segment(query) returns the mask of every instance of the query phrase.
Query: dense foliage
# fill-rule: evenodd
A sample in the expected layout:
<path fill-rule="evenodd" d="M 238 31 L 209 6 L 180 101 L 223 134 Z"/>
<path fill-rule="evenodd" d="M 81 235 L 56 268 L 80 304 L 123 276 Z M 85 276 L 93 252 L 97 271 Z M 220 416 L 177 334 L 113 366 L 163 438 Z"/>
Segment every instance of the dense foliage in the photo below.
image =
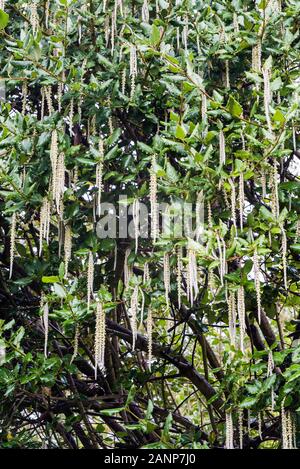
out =
<path fill-rule="evenodd" d="M 300 3 L 296 0 L 173 0 L 89 0 L 0 1 L 0 85 L 1 89 L 0 138 L 0 447 L 5 448 L 288 448 L 297 447 L 300 425 L 300 363 L 299 272 L 300 234 L 299 129 Z M 149 237 L 121 235 L 118 223 L 116 236 L 104 238 L 99 235 L 99 207 L 109 202 L 119 221 L 127 209 L 136 236 L 139 228 L 139 203 L 149 207 Z M 198 234 L 162 234 L 158 203 L 170 204 L 172 213 L 187 203 L 193 204 L 193 226 Z"/>

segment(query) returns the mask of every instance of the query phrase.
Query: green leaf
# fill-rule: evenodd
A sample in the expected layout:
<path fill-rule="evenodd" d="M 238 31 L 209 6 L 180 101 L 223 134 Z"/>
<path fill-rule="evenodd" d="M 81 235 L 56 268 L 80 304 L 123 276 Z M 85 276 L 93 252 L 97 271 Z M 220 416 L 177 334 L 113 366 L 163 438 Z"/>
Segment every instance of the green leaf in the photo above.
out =
<path fill-rule="evenodd" d="M 169 435 L 173 420 L 172 414 L 170 413 L 169 413 L 166 419 L 163 430 L 162 435 L 163 440 L 166 441 L 169 439 Z"/>
<path fill-rule="evenodd" d="M 300 376 L 300 370 L 296 371 L 298 372 L 292 374 L 287 380 L 288 383 L 293 381 L 299 378 Z"/>
<path fill-rule="evenodd" d="M 278 90 L 282 87 L 283 83 L 281 78 L 279 77 L 278 77 L 270 83 L 270 88 L 272 92 L 273 90 L 273 92 Z"/>
<path fill-rule="evenodd" d="M 227 103 L 226 108 L 230 113 L 232 115 L 236 117 L 240 117 L 243 112 L 243 108 L 242 107 L 236 99 L 231 95 Z"/>
<path fill-rule="evenodd" d="M 240 403 L 240 407 L 248 409 L 254 407 L 257 401 L 257 398 L 255 397 L 247 397 Z"/>
<path fill-rule="evenodd" d="M 146 419 L 149 420 L 152 416 L 152 414 L 154 407 L 153 403 L 151 399 L 149 399 L 147 409 L 146 415 Z"/>
<path fill-rule="evenodd" d="M 265 206 L 261 206 L 260 209 L 260 214 L 263 219 L 274 223 L 275 219 L 273 215 Z"/>
<path fill-rule="evenodd" d="M 265 380 L 262 387 L 262 392 L 264 392 L 270 390 L 275 383 L 276 379 L 276 374 L 273 374 Z"/>
<path fill-rule="evenodd" d="M 160 36 L 160 31 L 158 27 L 157 27 L 155 23 L 153 23 L 152 28 L 150 40 L 151 44 L 155 46 L 156 45 L 159 43 L 161 35 Z"/>
<path fill-rule="evenodd" d="M 42 282 L 45 283 L 54 283 L 59 282 L 59 277 L 57 276 L 43 276 L 42 278 Z"/>
<path fill-rule="evenodd" d="M 143 152 L 151 154 L 155 153 L 154 152 L 154 150 L 148 145 L 142 142 L 137 142 L 138 149 L 139 147 Z"/>
<path fill-rule="evenodd" d="M 94 166 L 97 162 L 94 160 L 84 157 L 78 157 L 77 156 L 76 161 L 85 165 L 89 165 Z"/>
<path fill-rule="evenodd" d="M 0 9 L 0 30 L 5 28 L 7 25 L 9 21 L 9 15 L 7 13 Z"/>
<path fill-rule="evenodd" d="M 134 384 L 130 389 L 128 394 L 126 402 L 125 407 L 129 407 L 128 406 L 134 399 L 136 392 L 136 388 Z"/>
<path fill-rule="evenodd" d="M 277 108 L 273 116 L 273 120 L 276 122 L 283 123 L 285 122 L 285 118 L 282 112 L 278 109 Z"/>
<path fill-rule="evenodd" d="M 58 297 L 59 296 L 61 298 L 65 298 L 66 296 L 66 292 L 65 290 L 60 284 L 56 283 L 54 285 L 54 291 Z"/>
<path fill-rule="evenodd" d="M 288 215 L 289 212 L 287 208 L 285 206 L 280 213 L 278 219 L 279 223 L 281 223 L 285 220 Z"/>
<path fill-rule="evenodd" d="M 185 131 L 184 127 L 178 124 L 176 127 L 176 130 L 175 134 L 176 138 L 181 139 L 179 140 L 184 140 L 186 135 L 186 131 Z"/>
<path fill-rule="evenodd" d="M 168 162 L 167 163 L 166 174 L 169 180 L 175 183 L 176 182 L 178 181 L 179 177 L 179 176 L 174 167 Z"/>
<path fill-rule="evenodd" d="M 61 280 L 64 278 L 65 272 L 65 263 L 63 262 L 61 262 L 59 268 L 59 276 Z"/>
<path fill-rule="evenodd" d="M 124 407 L 119 407 L 117 408 L 111 409 L 107 409 L 101 410 L 101 414 L 104 415 L 109 416 L 117 414 L 123 411 L 124 409 Z"/>

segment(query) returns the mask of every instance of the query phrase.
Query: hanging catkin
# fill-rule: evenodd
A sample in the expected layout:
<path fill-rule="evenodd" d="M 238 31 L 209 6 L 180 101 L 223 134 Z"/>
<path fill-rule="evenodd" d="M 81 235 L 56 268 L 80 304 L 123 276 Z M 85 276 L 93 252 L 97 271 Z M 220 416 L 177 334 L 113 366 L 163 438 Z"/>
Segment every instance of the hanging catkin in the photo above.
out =
<path fill-rule="evenodd" d="M 223 251 L 220 238 L 218 234 L 217 233 L 216 238 L 218 247 L 219 257 L 219 268 L 220 282 L 223 287 L 224 284 L 224 274 L 225 276 L 224 266 Z"/>
<path fill-rule="evenodd" d="M 43 307 L 43 322 L 45 334 L 44 353 L 44 354 L 47 359 L 48 351 L 48 345 L 49 327 L 49 308 L 48 303 L 45 303 Z"/>
<path fill-rule="evenodd" d="M 97 380 L 97 374 L 98 368 L 101 372 L 105 370 L 105 351 L 106 329 L 106 323 L 105 312 L 103 306 L 101 302 L 97 302 L 96 313 L 95 341 L 95 346 L 94 344 L 95 352 L 95 380 Z"/>
<path fill-rule="evenodd" d="M 272 350 L 269 350 L 268 355 L 267 373 L 267 377 L 268 377 L 272 376 L 275 365 L 274 363 Z M 272 386 L 271 389 L 271 411 L 274 411 L 275 405 L 275 399 L 274 390 L 274 386 Z"/>
<path fill-rule="evenodd" d="M 37 6 L 36 2 L 32 1 L 30 4 L 30 21 L 32 28 L 33 35 L 34 33 L 35 35 L 39 27 L 39 19 L 38 15 Z"/>
<path fill-rule="evenodd" d="M 48 346 L 49 324 L 49 308 L 47 300 L 45 303 L 44 299 L 44 295 L 42 293 L 41 297 L 41 301 L 40 308 L 42 309 L 43 313 L 42 322 L 44 329 L 44 355 L 46 359 L 48 354 L 47 352 Z"/>
<path fill-rule="evenodd" d="M 49 241 L 50 221 L 51 208 L 51 204 L 47 197 L 44 197 L 42 205 L 40 211 L 40 219 L 39 240 L 39 256 L 41 256 L 42 250 L 42 240 L 45 239 L 48 245 Z"/>
<path fill-rule="evenodd" d="M 22 86 L 22 114 L 23 116 L 26 114 L 27 94 L 28 96 L 28 86 L 27 81 L 24 81 L 23 85 Z"/>
<path fill-rule="evenodd" d="M 61 197 L 60 200 L 58 212 L 59 218 L 59 222 L 62 223 L 63 221 L 64 205 L 63 197 Z M 63 238 L 60 239 L 63 240 Z"/>
<path fill-rule="evenodd" d="M 213 270 L 209 270 L 208 273 L 208 284 L 207 282 L 208 292 L 210 292 L 211 294 L 215 294 L 216 287 L 215 280 L 215 276 Z"/>
<path fill-rule="evenodd" d="M 233 17 L 233 25 L 234 31 L 237 35 L 239 32 L 239 26 L 237 13 L 234 12 Z"/>
<path fill-rule="evenodd" d="M 116 271 L 118 256 L 118 245 L 116 242 L 114 250 L 114 261 L 113 270 Z"/>
<path fill-rule="evenodd" d="M 230 84 L 230 75 L 229 62 L 227 59 L 225 62 L 225 87 L 229 89 L 230 89 L 231 85 Z"/>
<path fill-rule="evenodd" d="M 126 92 L 126 80 L 127 76 L 126 71 L 126 67 L 125 64 L 121 74 L 121 91 L 124 96 Z"/>
<path fill-rule="evenodd" d="M 270 377 L 273 373 L 274 368 L 275 366 L 273 358 L 273 354 L 271 350 L 269 350 L 268 354 L 268 358 L 267 373 L 267 377 Z"/>
<path fill-rule="evenodd" d="M 148 362 L 149 370 L 151 370 L 152 359 L 153 341 L 153 321 L 152 310 L 150 306 L 148 310 L 147 323 L 147 335 L 148 355 Z"/>
<path fill-rule="evenodd" d="M 253 258 L 254 276 L 255 288 L 256 292 L 257 306 L 257 310 L 258 322 L 260 325 L 261 319 L 261 299 L 260 280 L 260 276 L 259 259 L 257 249 L 256 250 L 255 248 Z"/>
<path fill-rule="evenodd" d="M 144 267 L 143 279 L 143 283 L 147 283 L 150 279 L 149 264 L 148 262 L 145 262 Z"/>
<path fill-rule="evenodd" d="M 65 169 L 64 154 L 62 151 L 58 156 L 56 165 L 55 172 L 53 175 L 53 198 L 55 201 L 57 213 L 61 215 L 61 208 L 62 210 L 61 200 L 64 192 L 65 180 Z"/>
<path fill-rule="evenodd" d="M 244 288 L 243 286 L 239 286 L 237 296 L 237 301 L 238 317 L 239 321 L 240 337 L 240 348 L 242 352 L 243 354 L 244 352 L 244 345 L 246 333 L 246 322 L 245 301 Z"/>
<path fill-rule="evenodd" d="M 261 71 L 261 43 L 259 39 L 259 42 L 255 45 L 253 46 L 252 51 L 252 68 L 254 72 L 260 73 Z M 260 85 L 256 85 L 257 87 Z"/>
<path fill-rule="evenodd" d="M 237 230 L 236 217 L 236 191 L 234 182 L 235 181 L 230 178 L 229 181 L 231 188 L 231 216 L 233 224 L 234 228 L 235 226 L 235 231 Z"/>
<path fill-rule="evenodd" d="M 50 3 L 50 0 L 47 0 L 45 6 L 45 26 L 47 30 L 49 26 Z"/>
<path fill-rule="evenodd" d="M 290 449 L 294 449 L 294 439 L 295 441 L 294 430 L 295 428 L 293 420 L 293 415 L 291 411 L 288 411 L 286 415 L 287 421 L 288 439 L 289 450 Z"/>
<path fill-rule="evenodd" d="M 131 79 L 131 90 L 130 99 L 133 99 L 135 92 L 136 86 L 137 66 L 137 59 L 136 46 L 132 44 L 130 46 L 130 72 L 129 72 Z"/>
<path fill-rule="evenodd" d="M 228 320 L 229 332 L 230 342 L 233 347 L 237 346 L 236 345 L 236 305 L 235 294 L 234 292 L 230 292 L 227 302 L 228 306 Z"/>
<path fill-rule="evenodd" d="M 126 289 L 129 285 L 129 282 L 131 277 L 132 271 L 131 267 L 128 264 L 128 258 L 131 252 L 130 248 L 127 248 L 125 252 L 124 261 L 124 284 Z"/>
<path fill-rule="evenodd" d="M 199 34 L 196 35 L 197 51 L 198 55 L 202 54 L 201 53 L 200 40 Z"/>
<path fill-rule="evenodd" d="M 80 325 L 76 324 L 75 329 L 74 340 L 73 351 L 73 355 L 72 355 L 70 363 L 72 364 L 72 363 L 78 354 L 79 342 L 79 337 L 80 333 L 79 326 Z"/>
<path fill-rule="evenodd" d="M 107 100 L 107 105 L 109 109 L 108 125 L 109 129 L 109 135 L 113 135 L 112 134 L 114 131 L 114 127 L 112 113 L 112 106 L 111 97 L 109 96 Z"/>
<path fill-rule="evenodd" d="M 200 240 L 203 229 L 203 193 L 202 191 L 197 194 L 196 207 L 196 241 L 199 242 Z"/>
<path fill-rule="evenodd" d="M 141 289 L 139 290 L 142 298 L 142 300 L 140 314 L 140 327 L 142 326 L 144 319 L 145 300 L 145 296 L 143 290 L 144 289 Z"/>
<path fill-rule="evenodd" d="M 98 190 L 97 199 L 97 210 L 99 217 L 101 213 L 101 196 L 103 189 L 103 165 L 104 151 L 103 140 L 100 136 L 99 142 L 99 146 L 98 151 L 99 149 L 100 160 L 97 165 L 96 170 L 96 185 Z"/>
<path fill-rule="evenodd" d="M 213 226 L 212 210 L 211 205 L 211 204 L 209 201 L 207 205 L 208 207 L 208 226 L 211 230 Z"/>
<path fill-rule="evenodd" d="M 9 279 L 13 278 L 12 277 L 13 269 L 14 258 L 15 250 L 16 228 L 16 222 L 17 218 L 16 216 L 16 212 L 14 212 L 12 216 L 11 224 L 10 237 L 10 260 Z"/>
<path fill-rule="evenodd" d="M 76 191 L 78 182 L 79 178 L 79 174 L 78 167 L 79 166 L 75 165 L 73 170 L 72 173 L 72 183 L 74 187 L 74 191 L 75 189 Z"/>
<path fill-rule="evenodd" d="M 142 21 L 146 23 L 149 23 L 149 9 L 148 0 L 144 0 L 142 7 Z"/>
<path fill-rule="evenodd" d="M 184 24 L 182 32 L 182 41 L 185 52 L 186 54 L 188 50 L 188 38 L 189 32 L 188 21 L 188 17 L 186 14 L 184 17 Z"/>
<path fill-rule="evenodd" d="M 88 261 L 87 280 L 87 307 L 88 311 L 90 307 L 90 302 L 93 294 L 93 290 L 94 272 L 94 264 L 93 255 L 91 251 L 89 252 Z"/>
<path fill-rule="evenodd" d="M 180 50 L 181 45 L 180 42 L 180 29 L 178 26 L 176 29 L 176 42 L 177 52 L 181 51 Z"/>
<path fill-rule="evenodd" d="M 156 158 L 153 154 L 152 161 L 150 172 L 150 194 L 151 216 L 151 236 L 154 242 L 156 240 L 158 236 L 158 214 L 157 191 L 157 178 L 155 169 L 156 165 Z"/>
<path fill-rule="evenodd" d="M 133 221 L 134 227 L 135 247 L 135 253 L 139 252 L 138 251 L 138 245 L 139 231 L 140 219 L 139 221 L 140 213 L 140 206 L 138 198 L 137 200 L 134 200 L 132 208 Z"/>
<path fill-rule="evenodd" d="M 223 267 L 223 271 L 224 275 L 227 274 L 228 266 L 227 268 L 226 251 L 226 244 L 224 239 L 221 235 L 220 239 L 222 247 L 223 252 L 222 257 Z"/>
<path fill-rule="evenodd" d="M 261 178 L 262 194 L 262 198 L 266 198 L 267 188 L 266 178 L 266 174 L 265 170 L 262 170 Z"/>
<path fill-rule="evenodd" d="M 191 306 L 193 306 L 195 300 L 198 294 L 199 290 L 198 286 L 198 282 L 197 263 L 195 251 L 192 249 L 188 249 L 188 262 L 187 267 L 188 291 L 188 298 L 190 302 Z"/>
<path fill-rule="evenodd" d="M 51 139 L 50 154 L 50 158 L 52 170 L 52 196 L 55 201 L 56 199 L 56 194 L 57 174 L 58 153 L 58 137 L 56 129 L 55 128 L 52 132 Z"/>
<path fill-rule="evenodd" d="M 45 88 L 45 96 L 47 103 L 48 110 L 49 116 L 51 115 L 53 111 L 52 94 L 52 88 L 53 87 L 49 86 Z"/>
<path fill-rule="evenodd" d="M 73 130 L 74 112 L 74 99 L 72 98 L 70 102 L 69 117 L 69 130 L 70 136 L 73 136 L 74 134 Z"/>
<path fill-rule="evenodd" d="M 259 412 L 258 415 L 258 433 L 261 440 L 263 439 L 262 436 L 262 412 Z"/>
<path fill-rule="evenodd" d="M 275 159 L 271 170 L 270 177 L 271 198 L 271 206 L 274 217 L 278 218 L 280 210 L 279 204 L 278 189 L 278 180 L 277 167 L 277 163 Z"/>
<path fill-rule="evenodd" d="M 286 232 L 282 224 L 280 227 L 282 235 L 282 263 L 283 271 L 284 287 L 287 291 L 288 288 L 287 275 L 287 241 Z"/>
<path fill-rule="evenodd" d="M 103 162 L 104 161 L 100 160 L 97 165 L 96 168 L 96 185 L 98 190 L 97 195 L 97 212 L 100 217 L 101 213 L 101 198 L 103 187 Z"/>
<path fill-rule="evenodd" d="M 159 0 L 156 0 L 155 5 L 156 3 L 156 15 L 158 18 L 160 9 L 159 6 Z"/>
<path fill-rule="evenodd" d="M 116 25 L 116 12 L 114 11 L 112 11 L 111 16 L 111 55 L 113 55 L 114 51 L 115 43 Z"/>
<path fill-rule="evenodd" d="M 290 412 L 285 410 L 284 405 L 284 399 L 281 404 L 281 416 L 282 438 L 282 449 L 293 449 L 293 426 L 291 414 Z"/>
<path fill-rule="evenodd" d="M 104 29 L 105 43 L 107 49 L 109 41 L 110 33 L 110 19 L 108 15 L 105 18 L 104 27 Z"/>
<path fill-rule="evenodd" d="M 61 112 L 62 106 L 62 99 L 64 88 L 64 84 L 60 82 L 58 85 L 57 94 L 58 110 L 60 112 Z"/>
<path fill-rule="evenodd" d="M 180 310 L 181 306 L 181 301 L 182 289 L 181 285 L 182 281 L 182 255 L 183 255 L 181 246 L 178 246 L 177 251 L 177 289 L 178 307 Z"/>
<path fill-rule="evenodd" d="M 297 242 L 299 240 L 300 236 L 300 220 L 297 220 L 296 229 L 296 236 L 295 241 Z"/>
<path fill-rule="evenodd" d="M 244 177 L 243 173 L 240 173 L 239 180 L 239 195 L 238 199 L 239 207 L 240 225 L 240 229 L 243 230 L 243 223 L 244 205 L 245 201 L 244 188 Z"/>
<path fill-rule="evenodd" d="M 163 262 L 163 274 L 164 282 L 165 296 L 167 307 L 168 309 L 169 305 L 169 301 L 170 285 L 170 268 L 169 255 L 168 253 L 164 253 Z"/>
<path fill-rule="evenodd" d="M 65 228 L 64 247 L 64 252 L 65 256 L 64 260 L 65 264 L 65 278 L 67 278 L 68 274 L 68 268 L 69 262 L 71 258 L 72 246 L 72 232 L 71 227 L 68 223 Z"/>
<path fill-rule="evenodd" d="M 130 307 L 131 315 L 130 324 L 131 322 L 132 338 L 132 351 L 136 350 L 135 349 L 135 345 L 137 337 L 137 320 L 138 300 L 138 287 L 137 284 L 134 288 L 131 298 L 131 303 Z"/>
<path fill-rule="evenodd" d="M 272 133 L 272 127 L 269 108 L 272 98 L 270 86 L 270 72 L 271 74 L 270 66 L 266 63 L 265 63 L 262 70 L 263 74 L 264 86 L 264 101 L 265 115 L 268 128 L 268 129 L 271 135 Z"/>
<path fill-rule="evenodd" d="M 202 121 L 206 122 L 207 120 L 207 98 L 205 93 L 202 93 L 201 96 L 201 117 Z"/>
<path fill-rule="evenodd" d="M 238 412 L 238 419 L 239 437 L 239 448 L 242 449 L 243 449 L 243 409 L 239 409 Z"/>
<path fill-rule="evenodd" d="M 222 128 L 219 132 L 219 159 L 220 165 L 224 165 L 226 160 L 225 143 L 225 139 L 224 134 Z"/>
<path fill-rule="evenodd" d="M 45 119 L 44 118 L 45 112 L 45 108 L 46 92 L 45 87 L 41 87 L 41 120 Z"/>
<path fill-rule="evenodd" d="M 221 189 L 224 197 L 224 202 L 227 210 L 231 210 L 231 205 L 228 197 L 227 190 L 226 192 L 223 182 L 223 180 L 224 179 L 220 178 L 219 183 L 219 189 Z"/>
<path fill-rule="evenodd" d="M 226 412 L 226 435 L 225 448 L 229 450 L 230 449 L 234 449 L 233 432 L 233 427 L 232 412 L 230 411 L 231 412 Z"/>

